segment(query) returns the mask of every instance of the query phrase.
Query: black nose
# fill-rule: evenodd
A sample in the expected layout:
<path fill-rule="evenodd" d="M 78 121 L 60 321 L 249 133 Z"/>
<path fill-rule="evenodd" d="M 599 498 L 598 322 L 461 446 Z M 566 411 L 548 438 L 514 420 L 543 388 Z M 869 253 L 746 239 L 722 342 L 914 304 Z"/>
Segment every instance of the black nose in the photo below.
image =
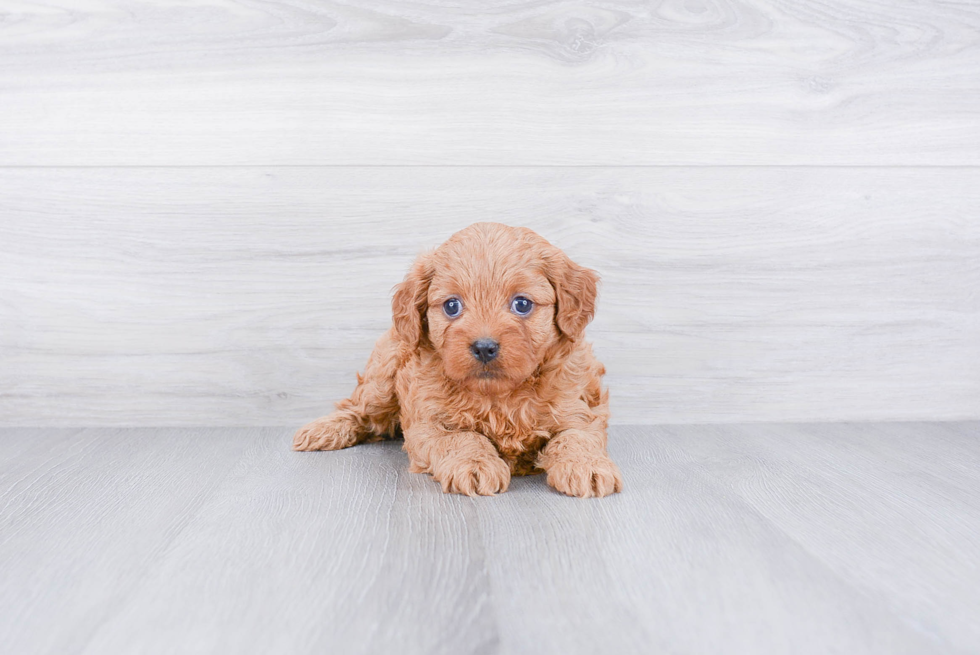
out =
<path fill-rule="evenodd" d="M 497 357 L 499 350 L 499 343 L 492 339 L 479 339 L 471 344 L 471 352 L 479 361 L 485 364 Z"/>

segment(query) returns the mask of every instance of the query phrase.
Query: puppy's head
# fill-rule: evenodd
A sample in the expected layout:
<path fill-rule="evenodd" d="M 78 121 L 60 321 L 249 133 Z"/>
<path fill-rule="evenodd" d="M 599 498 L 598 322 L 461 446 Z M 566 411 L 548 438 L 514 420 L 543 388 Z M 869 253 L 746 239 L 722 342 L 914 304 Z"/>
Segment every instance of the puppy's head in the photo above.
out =
<path fill-rule="evenodd" d="M 555 346 L 564 340 L 579 340 L 594 312 L 598 278 L 595 272 L 575 264 L 560 250 L 529 229 L 482 222 L 458 232 L 435 251 L 421 256 L 396 290 L 393 302 L 393 322 L 400 339 L 418 349 L 430 349 L 437 354 L 445 375 L 473 391 L 491 394 L 507 393 L 533 374 L 556 350 Z"/>

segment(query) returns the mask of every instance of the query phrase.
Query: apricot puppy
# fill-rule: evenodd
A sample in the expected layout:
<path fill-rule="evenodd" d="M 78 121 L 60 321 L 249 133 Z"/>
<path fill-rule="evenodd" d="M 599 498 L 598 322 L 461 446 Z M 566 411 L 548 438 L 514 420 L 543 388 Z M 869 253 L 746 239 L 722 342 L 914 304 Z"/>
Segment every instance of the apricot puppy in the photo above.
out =
<path fill-rule="evenodd" d="M 598 275 L 572 262 L 564 253 L 531 230 L 481 222 L 460 231 L 434 251 L 420 256 L 396 291 L 392 303 L 393 327 L 379 339 L 351 397 L 338 402 L 336 411 L 301 428 L 294 436 L 294 450 L 332 450 L 403 434 L 411 471 L 431 473 L 446 492 L 489 495 L 507 490 L 511 476 L 547 472 L 547 483 L 562 493 L 579 497 L 604 496 L 622 490 L 621 472 L 607 454 L 608 393 L 600 384 L 605 370 L 582 337 L 595 309 Z"/>

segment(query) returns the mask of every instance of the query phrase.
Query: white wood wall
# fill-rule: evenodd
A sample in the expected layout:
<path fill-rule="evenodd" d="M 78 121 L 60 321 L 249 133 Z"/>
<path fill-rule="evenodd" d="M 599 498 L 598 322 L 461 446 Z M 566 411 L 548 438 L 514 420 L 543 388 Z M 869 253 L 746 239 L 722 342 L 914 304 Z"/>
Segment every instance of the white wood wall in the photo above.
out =
<path fill-rule="evenodd" d="M 604 276 L 600 307 L 589 333 L 608 369 L 615 423 L 980 418 L 980 3 L 785 2 L 689 0 L 658 2 L 324 2 L 63 0 L 43 3 L 0 0 L 0 425 L 207 425 L 296 424 L 329 410 L 349 390 L 374 341 L 389 323 L 389 293 L 416 254 L 473 221 L 490 220 L 531 226 Z"/>

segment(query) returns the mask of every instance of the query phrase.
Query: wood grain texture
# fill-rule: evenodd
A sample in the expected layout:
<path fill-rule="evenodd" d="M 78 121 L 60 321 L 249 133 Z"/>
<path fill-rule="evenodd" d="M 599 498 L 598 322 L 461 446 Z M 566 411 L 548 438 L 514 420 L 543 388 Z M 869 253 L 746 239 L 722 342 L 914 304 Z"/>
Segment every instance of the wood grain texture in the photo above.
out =
<path fill-rule="evenodd" d="M 700 462 L 681 457 L 670 436 L 697 442 L 710 452 L 715 430 L 684 425 L 666 433 L 648 426 L 613 432 L 613 457 L 624 467 L 625 493 L 584 509 L 572 503 L 552 503 L 540 480 L 521 480 L 519 490 L 535 490 L 530 499 L 506 494 L 485 506 L 483 518 L 493 588 L 516 600 L 497 609 L 501 622 L 511 627 L 504 633 L 504 652 L 522 652 L 522 644 L 548 644 L 542 652 L 627 653 L 675 652 L 686 653 L 743 653 L 914 652 L 934 646 L 843 579 L 828 571 L 821 560 L 737 496 L 697 468 Z M 538 607 L 553 607 L 541 620 L 526 620 L 527 613 Z M 822 426 L 816 430 L 833 433 L 836 426 Z M 963 597 L 973 602 L 978 595 L 972 592 Z M 793 448 L 788 438 L 783 448 Z"/>
<path fill-rule="evenodd" d="M 494 498 L 447 496 L 425 475 L 410 474 L 399 442 L 366 445 L 340 452 L 294 453 L 288 450 L 290 429 L 0 429 L 0 636 L 10 652 L 463 653 L 761 653 L 969 653 L 979 649 L 980 573 L 975 565 L 980 526 L 980 422 L 948 424 L 832 424 L 617 427 L 609 445 L 626 478 L 625 493 L 601 500 L 568 499 L 547 488 L 541 476 L 515 479 L 511 490 Z"/>
<path fill-rule="evenodd" d="M 289 430 L 264 430 L 247 440 L 247 453 L 221 487 L 200 510 L 126 605 L 104 622 L 82 652 L 94 654 L 136 652 L 374 653 L 391 652 L 438 653 L 491 652 L 497 638 L 482 561 L 482 545 L 470 502 L 433 492 L 424 476 L 410 474 L 398 445 L 336 453 L 336 457 L 304 457 L 289 450 Z"/>
<path fill-rule="evenodd" d="M 925 424 L 802 426 L 775 425 L 719 426 L 692 438 L 684 432 L 667 428 L 668 442 L 714 484 L 735 494 L 823 563 L 835 576 L 860 590 L 871 604 L 897 615 L 938 648 L 974 652 L 980 647 L 980 626 L 975 619 L 980 611 L 980 593 L 977 589 L 976 553 L 980 552 L 980 452 L 980 424 L 968 423 L 959 425 Z M 964 598 L 963 602 L 947 605 L 949 598 Z"/>
<path fill-rule="evenodd" d="M 0 635 L 5 651 L 23 653 L 75 652 L 92 638 L 103 619 L 122 609 L 126 598 L 185 528 L 205 498 L 212 493 L 256 435 L 246 430 L 199 429 L 194 432 L 165 430 L 139 431 L 87 430 L 0 431 L 0 456 L 0 615 Z M 5 452 L 7 443 L 22 443 L 29 447 L 14 456 Z"/>
<path fill-rule="evenodd" d="M 980 9 L 975 4 L 941 0 L 908 4 L 847 0 L 800 4 L 760 0 L 671 0 L 651 4 L 623 0 L 466 3 L 377 1 L 353 3 L 236 0 L 127 2 L 115 0 L 35 2 L 7 0 L 0 9 L 0 165 L 10 165 L 529 164 L 827 164 L 980 165 Z"/>
<path fill-rule="evenodd" d="M 980 417 L 980 222 L 980 169 L 698 168 L 272 168 L 3 169 L 0 177 L 0 425 L 296 425 L 322 414 L 350 392 L 376 338 L 390 325 L 389 293 L 417 254 L 473 221 L 494 220 L 533 227 L 604 277 L 598 312 L 589 334 L 609 371 L 614 423 L 673 423 L 784 420 L 966 419 Z"/>

